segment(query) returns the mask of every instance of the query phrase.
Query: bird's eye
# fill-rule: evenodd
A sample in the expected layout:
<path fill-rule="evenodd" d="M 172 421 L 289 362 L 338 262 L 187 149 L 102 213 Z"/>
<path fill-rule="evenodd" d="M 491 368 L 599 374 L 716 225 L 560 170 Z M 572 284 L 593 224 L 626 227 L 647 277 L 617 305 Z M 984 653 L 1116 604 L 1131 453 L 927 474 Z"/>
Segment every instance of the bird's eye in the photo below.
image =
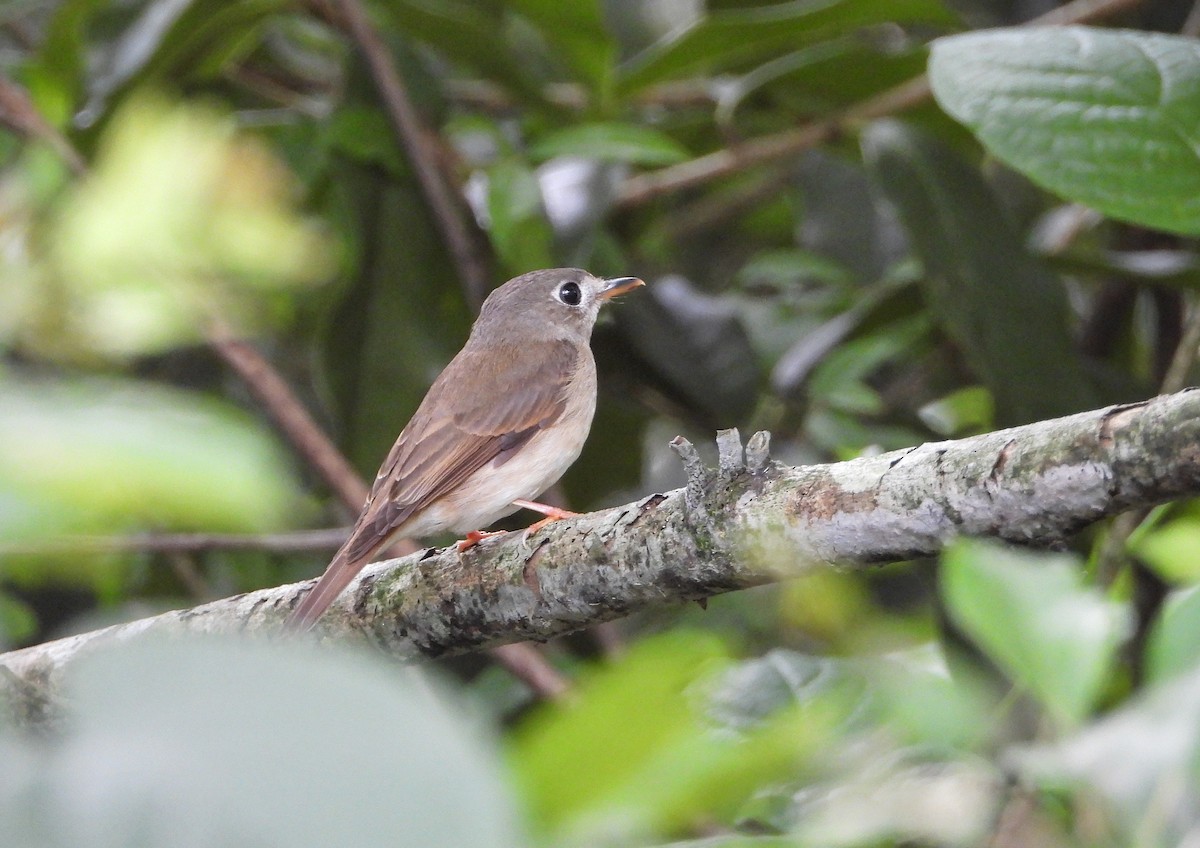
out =
<path fill-rule="evenodd" d="M 579 285 L 575 282 L 566 282 L 561 285 L 557 292 L 557 298 L 563 303 L 569 306 L 575 306 L 579 305 L 582 299 L 582 293 Z"/>

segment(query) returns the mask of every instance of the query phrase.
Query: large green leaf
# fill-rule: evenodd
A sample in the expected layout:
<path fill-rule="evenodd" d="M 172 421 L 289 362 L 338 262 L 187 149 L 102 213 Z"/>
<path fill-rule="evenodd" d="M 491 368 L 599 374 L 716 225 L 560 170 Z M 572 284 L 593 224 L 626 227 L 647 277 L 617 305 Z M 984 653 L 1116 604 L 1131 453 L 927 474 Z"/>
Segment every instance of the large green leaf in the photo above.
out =
<path fill-rule="evenodd" d="M 949 113 L 967 125 L 995 155 L 1050 190 L 1123 220 L 1182 233 L 1200 234 L 1200 43 L 1195 38 L 1074 27 L 987 31 L 936 40 L 930 62 L 930 76 L 936 98 Z"/>
<path fill-rule="evenodd" d="M 511 758 L 536 819 L 551 831 L 570 835 L 585 843 L 631 844 L 635 834 L 673 832 L 711 815 L 726 820 L 760 787 L 795 776 L 810 753 L 827 743 L 836 712 L 818 698 L 814 709 L 802 685 L 749 710 L 753 715 L 734 732 L 716 726 L 717 721 L 743 709 L 725 697 L 721 718 L 707 713 L 706 693 L 740 687 L 721 678 L 731 662 L 716 638 L 677 630 L 641 642 L 616 666 L 592 674 L 580 684 L 576 701 L 564 707 L 543 710 L 519 731 Z"/>
<path fill-rule="evenodd" d="M 1099 591 L 1083 586 L 1079 564 L 1073 557 L 1026 553 L 976 541 L 963 541 L 950 548 L 941 560 L 941 591 L 950 616 L 1016 683 L 1028 689 L 1059 721 L 1071 725 L 1081 722 L 1095 702 L 1126 627 L 1120 608 L 1105 599 Z"/>
<path fill-rule="evenodd" d="M 0 520 L 0 534 L 15 533 L 39 515 L 42 532 L 148 526 L 258 532 L 291 524 L 296 512 L 296 484 L 285 459 L 271 436 L 249 417 L 227 405 L 199 395 L 132 380 L 49 382 L 18 381 L 10 378 L 0 382 L 0 498 L 15 498 Z M 22 520 L 21 502 L 31 510 Z"/>
<path fill-rule="evenodd" d="M 920 23 L 950 26 L 956 24 L 955 16 L 938 0 L 792 0 L 769 5 L 710 13 L 681 35 L 672 35 L 635 57 L 622 71 L 621 86 L 628 91 L 673 77 L 696 73 L 701 70 L 712 72 L 759 64 L 781 52 L 794 50 L 803 45 L 834 38 L 866 26 L 889 23 Z"/>
<path fill-rule="evenodd" d="M 998 423 L 1008 425 L 1049 418 L 1095 406 L 1097 400 L 1071 342 L 1066 295 L 1061 281 L 1030 255 L 982 177 L 948 147 L 909 127 L 891 121 L 873 125 L 863 137 L 864 150 L 889 198 L 895 203 L 925 269 L 926 296 L 939 322 L 964 351 L 968 363 L 994 396 Z"/>
<path fill-rule="evenodd" d="M 4 775 L 0 782 L 0 815 L 7 845 L 29 848 L 115 848 L 119 846 L 322 846 L 422 848 L 512 848 L 522 843 L 494 754 L 450 700 L 418 672 L 398 670 L 362 656 L 285 642 L 276 644 L 192 639 L 122 646 L 83 661 L 69 684 L 69 719 L 53 737 L 0 733 Z"/>

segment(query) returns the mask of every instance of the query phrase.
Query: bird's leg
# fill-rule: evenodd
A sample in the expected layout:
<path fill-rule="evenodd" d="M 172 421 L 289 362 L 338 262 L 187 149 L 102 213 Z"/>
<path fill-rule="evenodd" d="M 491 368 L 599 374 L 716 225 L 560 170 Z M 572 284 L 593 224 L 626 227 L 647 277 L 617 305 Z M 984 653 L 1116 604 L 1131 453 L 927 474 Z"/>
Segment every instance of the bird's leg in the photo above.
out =
<path fill-rule="evenodd" d="M 551 522 L 567 518 L 576 517 L 581 514 L 575 512 L 533 501 L 519 499 L 511 502 L 516 506 L 538 512 L 546 516 L 528 527 L 523 534 L 522 541 L 527 541 L 529 537 Z M 457 542 L 455 546 L 457 551 L 461 553 L 475 546 L 484 539 L 494 536 L 502 535 L 508 531 L 477 531 L 468 532 L 465 538 Z"/>
<path fill-rule="evenodd" d="M 475 530 L 467 532 L 465 538 L 455 543 L 455 547 L 457 552 L 461 553 L 477 545 L 484 539 L 495 536 L 504 535 L 507 531 L 502 530 L 498 531 L 486 531 Z"/>
<path fill-rule="evenodd" d="M 516 506 L 538 512 L 547 516 L 526 528 L 521 539 L 525 542 L 534 534 L 551 522 L 567 518 L 576 517 L 581 514 L 575 512 L 533 501 L 517 499 L 512 502 Z"/>

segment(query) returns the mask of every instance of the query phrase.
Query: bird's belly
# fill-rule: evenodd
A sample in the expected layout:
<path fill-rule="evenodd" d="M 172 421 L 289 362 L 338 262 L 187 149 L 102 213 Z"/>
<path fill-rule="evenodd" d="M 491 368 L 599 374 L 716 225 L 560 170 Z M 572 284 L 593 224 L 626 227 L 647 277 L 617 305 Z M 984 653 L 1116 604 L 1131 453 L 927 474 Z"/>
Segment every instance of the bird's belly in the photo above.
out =
<path fill-rule="evenodd" d="M 406 529 L 406 536 L 420 536 L 450 530 L 461 533 L 486 527 L 498 519 L 518 511 L 512 502 L 517 499 L 532 500 L 555 483 L 578 457 L 586 440 L 594 408 L 594 401 L 589 408 L 578 410 L 576 414 L 583 418 L 582 422 L 564 416 L 548 429 L 538 432 L 507 461 L 499 465 L 488 463 L 452 492 L 428 507 Z"/>

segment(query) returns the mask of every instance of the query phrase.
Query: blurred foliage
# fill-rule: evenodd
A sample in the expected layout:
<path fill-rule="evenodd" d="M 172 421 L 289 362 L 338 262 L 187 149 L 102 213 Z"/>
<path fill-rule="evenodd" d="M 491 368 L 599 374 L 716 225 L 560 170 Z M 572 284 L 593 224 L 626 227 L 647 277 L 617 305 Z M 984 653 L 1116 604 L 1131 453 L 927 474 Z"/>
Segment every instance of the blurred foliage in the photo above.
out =
<path fill-rule="evenodd" d="M 679 485 L 682 475 L 665 442 L 681 430 L 699 444 L 714 427 L 771 428 L 776 457 L 793 463 L 843 458 L 1144 397 L 1158 390 L 1195 309 L 1200 50 L 1178 31 L 1193 3 L 1148 0 L 1113 28 L 1011 29 L 1053 0 L 606 0 L 389 0 L 368 5 L 496 282 L 531 268 L 563 263 L 647 278 L 649 288 L 612 309 L 594 336 L 603 394 L 589 445 L 561 490 L 582 510 Z M 621 622 L 624 651 L 597 661 L 570 640 L 553 654 L 576 685 L 568 702 L 539 706 L 495 668 L 431 690 L 419 675 L 287 646 L 157 645 L 94 658 L 71 681 L 72 721 L 45 741 L 0 732 L 0 831 L 11 845 L 260 844 L 807 846 L 811 845 L 1178 845 L 1200 835 L 1198 521 L 1194 504 L 1158 507 L 1132 532 L 1099 526 L 1053 556 L 964 543 L 937 562 L 812 577 Z M 73 537 L 164 530 L 276 532 L 343 521 L 325 488 L 287 455 L 255 401 L 206 344 L 215 321 L 254 338 L 367 477 L 466 333 L 479 292 L 466 292 L 358 50 L 324 0 L 15 0 L 0 12 L 0 224 L 0 643 L 38 642 L 97 604 L 110 619 L 296 578 L 317 570 L 325 553 L 86 554 Z M 738 141 L 787 143 L 799 129 L 922 73 L 928 63 L 934 98 L 884 120 L 849 124 L 817 148 L 765 160 L 727 152 Z M 446 702 L 472 702 L 493 719 L 486 728 L 447 715 Z M 692 178 L 683 189 L 659 190 L 639 177 L 652 174 Z"/>

